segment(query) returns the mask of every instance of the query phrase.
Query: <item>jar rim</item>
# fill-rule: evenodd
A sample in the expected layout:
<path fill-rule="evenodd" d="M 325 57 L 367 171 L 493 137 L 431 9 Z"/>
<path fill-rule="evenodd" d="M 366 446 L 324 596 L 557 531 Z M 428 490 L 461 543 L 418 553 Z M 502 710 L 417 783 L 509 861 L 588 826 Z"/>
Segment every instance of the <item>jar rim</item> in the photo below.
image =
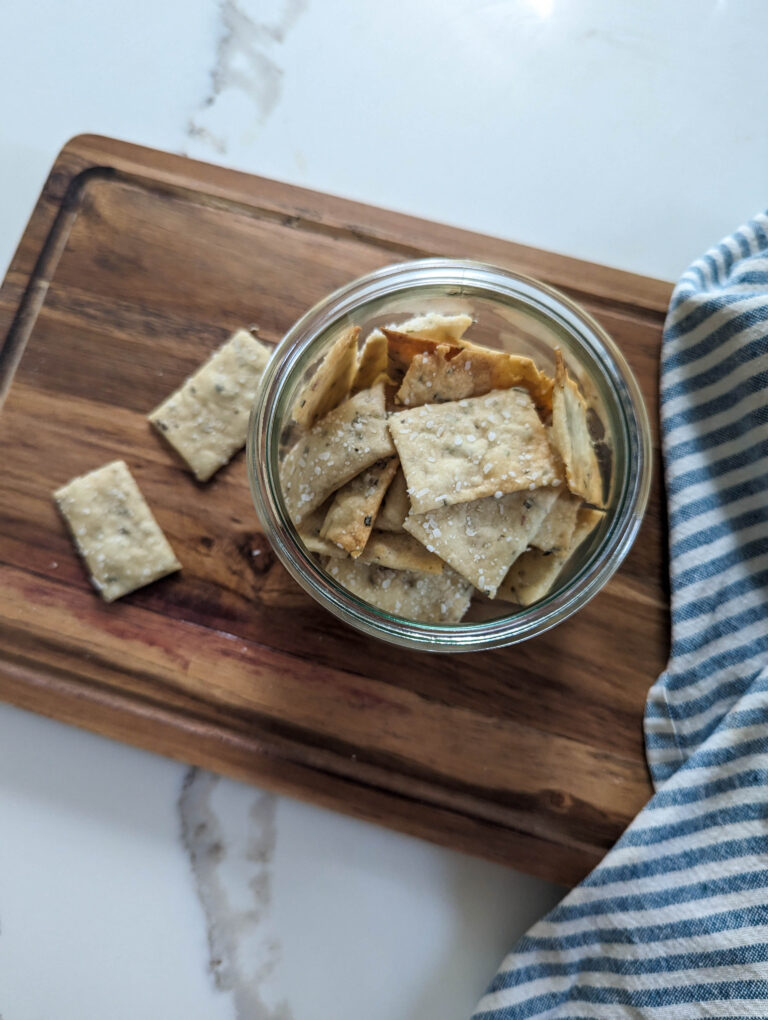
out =
<path fill-rule="evenodd" d="M 326 296 L 297 320 L 277 347 L 264 372 L 248 426 L 247 463 L 252 495 L 259 519 L 278 556 L 295 580 L 330 612 L 365 633 L 414 649 L 452 652 L 487 649 L 513 644 L 551 629 L 575 613 L 605 586 L 626 556 L 638 532 L 650 493 L 652 450 L 649 420 L 639 385 L 615 341 L 588 312 L 561 292 L 531 277 L 479 261 L 432 257 L 385 266 L 354 280 Z M 417 290 L 438 287 L 481 288 L 489 299 L 503 296 L 535 310 L 557 324 L 588 350 L 614 394 L 628 467 L 617 505 L 603 539 L 563 586 L 531 607 L 490 620 L 453 623 L 422 623 L 388 614 L 354 596 L 328 576 L 305 549 L 287 513 L 280 491 L 277 452 L 283 422 L 276 412 L 283 394 L 329 329 L 373 301 Z"/>

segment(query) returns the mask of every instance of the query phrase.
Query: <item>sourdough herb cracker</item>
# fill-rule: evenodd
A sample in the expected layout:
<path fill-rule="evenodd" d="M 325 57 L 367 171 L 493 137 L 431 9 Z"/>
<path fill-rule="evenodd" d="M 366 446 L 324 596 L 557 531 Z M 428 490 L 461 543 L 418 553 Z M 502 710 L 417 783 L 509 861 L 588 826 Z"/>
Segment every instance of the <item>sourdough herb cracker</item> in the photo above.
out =
<path fill-rule="evenodd" d="M 144 499 L 125 462 L 115 461 L 72 480 L 54 492 L 54 499 L 69 528 L 76 546 L 87 566 L 94 586 L 106 602 L 111 602 L 141 587 L 180 569 L 181 565 Z"/>
<path fill-rule="evenodd" d="M 560 474 L 543 425 L 527 392 L 519 389 L 493 391 L 484 396 L 437 405 L 426 405 L 389 416 L 389 427 L 404 471 L 413 512 L 422 513 L 444 506 L 494 495 L 561 484 Z"/>
<path fill-rule="evenodd" d="M 149 414 L 149 421 L 181 457 L 199 481 L 206 481 L 245 444 L 250 413 L 262 374 L 272 351 L 245 330 L 239 330 L 173 393 Z"/>

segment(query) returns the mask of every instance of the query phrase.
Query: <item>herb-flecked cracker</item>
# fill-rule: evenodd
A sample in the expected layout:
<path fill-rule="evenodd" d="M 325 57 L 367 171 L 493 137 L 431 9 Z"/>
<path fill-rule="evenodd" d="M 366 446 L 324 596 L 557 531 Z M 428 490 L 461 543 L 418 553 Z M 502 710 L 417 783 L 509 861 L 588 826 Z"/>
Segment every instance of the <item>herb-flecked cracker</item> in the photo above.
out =
<path fill-rule="evenodd" d="M 400 465 L 386 492 L 379 511 L 374 523 L 376 529 L 395 533 L 403 531 L 403 523 L 410 510 L 410 504 L 405 477 Z"/>
<path fill-rule="evenodd" d="M 90 572 L 92 583 L 107 603 L 182 568 L 124 461 L 115 461 L 84 475 L 79 476 L 54 492 L 54 499 L 70 530 L 75 543 Z"/>
<path fill-rule="evenodd" d="M 557 497 L 557 488 L 543 488 L 532 491 L 513 492 L 496 498 L 492 496 L 469 502 L 439 508 L 420 515 L 409 515 L 404 524 L 405 530 L 424 544 L 428 551 L 434 552 L 483 593 L 493 597 L 512 564 L 524 551 Z"/>
<path fill-rule="evenodd" d="M 361 554 L 372 531 L 374 520 L 386 490 L 398 467 L 397 458 L 392 457 L 387 460 L 378 461 L 353 478 L 337 491 L 320 532 L 320 537 L 337 545 L 354 558 Z"/>
<path fill-rule="evenodd" d="M 582 505 L 581 499 L 569 492 L 563 485 L 558 491 L 559 495 L 536 532 L 531 539 L 531 545 L 545 552 L 559 552 L 570 547 L 576 526 L 579 510 Z"/>
<path fill-rule="evenodd" d="M 463 313 L 449 315 L 433 312 L 415 316 L 409 319 L 395 327 L 400 333 L 411 334 L 435 341 L 452 343 L 461 339 L 473 321 L 470 315 Z"/>
<path fill-rule="evenodd" d="M 353 326 L 345 330 L 332 345 L 308 382 L 297 397 L 292 412 L 292 417 L 299 425 L 309 428 L 319 419 L 339 405 L 349 394 L 357 368 L 357 342 L 361 327 Z"/>
<path fill-rule="evenodd" d="M 373 531 L 360 558 L 361 562 L 369 563 L 397 570 L 407 570 L 425 573 L 441 573 L 445 567 L 440 557 L 426 549 L 424 545 L 408 534 L 377 531 Z"/>
<path fill-rule="evenodd" d="M 552 394 L 552 380 L 538 370 L 534 362 L 529 358 L 475 346 L 458 349 L 445 345 L 439 345 L 434 349 L 415 353 L 395 398 L 398 403 L 411 407 L 429 403 L 436 403 L 482 395 L 496 389 L 504 389 L 522 386 L 528 390 L 538 407 L 544 412 L 551 410 Z"/>
<path fill-rule="evenodd" d="M 308 551 L 322 555 L 343 558 L 347 556 L 346 552 L 335 544 L 320 537 L 321 532 L 332 498 L 329 498 L 324 504 L 314 510 L 303 519 L 298 535 Z"/>
<path fill-rule="evenodd" d="M 284 458 L 280 470 L 282 491 L 290 517 L 298 525 L 330 495 L 376 461 L 393 455 L 395 451 L 387 427 L 383 384 L 379 384 L 350 398 L 318 421 L 300 437 Z"/>
<path fill-rule="evenodd" d="M 499 598 L 525 606 L 531 605 L 545 597 L 552 588 L 566 563 L 599 523 L 603 516 L 600 512 L 583 506 L 578 512 L 576 524 L 568 546 L 556 551 L 546 552 L 538 548 L 530 548 L 513 563 L 497 594 Z"/>
<path fill-rule="evenodd" d="M 245 444 L 249 418 L 261 375 L 270 357 L 271 349 L 259 342 L 247 330 L 239 330 L 174 392 L 148 415 L 149 421 L 182 458 L 199 481 L 206 481 Z"/>
<path fill-rule="evenodd" d="M 472 586 L 448 567 L 438 574 L 423 574 L 415 572 L 394 570 L 349 559 L 328 561 L 326 569 L 330 577 L 357 597 L 391 614 L 422 622 L 443 623 L 458 622 L 466 612 L 472 595 Z"/>
<path fill-rule="evenodd" d="M 483 396 L 443 404 L 427 405 L 390 415 L 389 426 L 405 474 L 413 512 L 418 514 L 444 506 L 499 494 L 560 484 L 560 473 L 543 426 L 528 393 L 522 389 L 495 390 Z"/>
<path fill-rule="evenodd" d="M 556 371 L 552 411 L 552 440 L 564 463 L 567 484 L 571 491 L 598 508 L 603 506 L 603 487 L 598 461 L 590 436 L 587 421 L 587 406 L 575 382 L 568 375 L 560 349 L 555 351 Z"/>

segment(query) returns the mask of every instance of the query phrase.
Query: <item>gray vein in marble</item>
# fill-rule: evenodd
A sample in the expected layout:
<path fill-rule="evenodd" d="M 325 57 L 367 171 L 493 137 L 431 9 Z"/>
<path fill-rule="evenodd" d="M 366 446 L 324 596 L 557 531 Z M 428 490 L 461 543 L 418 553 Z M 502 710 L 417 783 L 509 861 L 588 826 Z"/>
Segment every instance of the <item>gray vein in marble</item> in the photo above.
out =
<path fill-rule="evenodd" d="M 284 44 L 287 34 L 307 7 L 308 0 L 279 0 L 279 10 L 272 20 L 264 17 L 264 2 L 253 0 L 220 0 L 220 34 L 216 52 L 216 60 L 210 75 L 211 85 L 209 92 L 187 124 L 187 137 L 203 142 L 220 154 L 227 153 L 227 143 L 210 125 L 216 118 L 216 109 L 226 102 L 227 95 L 237 91 L 245 97 L 254 113 L 257 125 L 263 125 L 275 107 L 281 95 L 283 74 L 279 61 L 279 48 Z"/>
<path fill-rule="evenodd" d="M 198 896 L 205 914 L 210 968 L 216 987 L 222 991 L 231 992 L 238 1020 L 292 1020 L 292 1012 L 284 1001 L 268 1005 L 264 997 L 264 987 L 279 961 L 281 949 L 279 942 L 269 934 L 268 922 L 271 897 L 271 868 L 276 842 L 275 820 L 276 800 L 271 794 L 247 791 L 250 801 L 244 818 L 235 811 L 227 820 L 218 814 L 213 802 L 220 780 L 218 776 L 193 768 L 186 774 L 179 800 L 182 839 L 190 860 Z"/>

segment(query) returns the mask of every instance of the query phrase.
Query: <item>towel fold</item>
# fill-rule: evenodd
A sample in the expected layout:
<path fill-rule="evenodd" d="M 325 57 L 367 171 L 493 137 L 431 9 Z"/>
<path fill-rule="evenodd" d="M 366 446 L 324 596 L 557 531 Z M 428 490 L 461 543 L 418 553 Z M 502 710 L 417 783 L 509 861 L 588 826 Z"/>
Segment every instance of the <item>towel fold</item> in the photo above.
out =
<path fill-rule="evenodd" d="M 661 418 L 670 532 L 672 643 L 669 665 L 648 694 L 645 717 L 646 754 L 656 793 L 601 864 L 523 939 L 506 958 L 472 1020 L 521 1020 L 525 1018 L 651 1018 L 681 1020 L 705 1017 L 768 1017 L 768 215 L 759 215 L 693 263 L 675 288 L 665 326 L 661 362 Z"/>

